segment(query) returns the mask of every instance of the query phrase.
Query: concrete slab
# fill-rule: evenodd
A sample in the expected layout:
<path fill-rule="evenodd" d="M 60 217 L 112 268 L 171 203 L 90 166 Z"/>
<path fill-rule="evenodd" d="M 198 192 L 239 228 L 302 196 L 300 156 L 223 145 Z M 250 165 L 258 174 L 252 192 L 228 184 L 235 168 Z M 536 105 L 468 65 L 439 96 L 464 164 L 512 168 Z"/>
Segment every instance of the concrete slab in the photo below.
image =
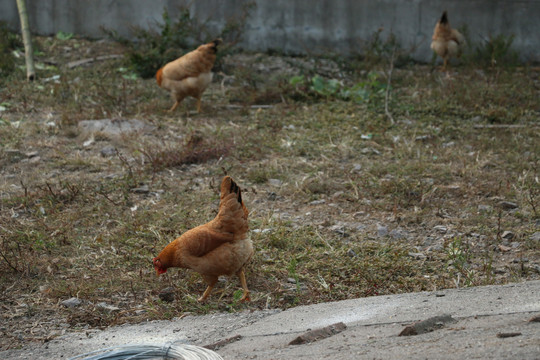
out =
<path fill-rule="evenodd" d="M 434 359 L 504 359 L 509 358 L 540 359 L 540 322 L 529 322 L 530 318 L 540 314 L 540 280 L 501 286 L 493 286 L 371 297 L 299 307 L 284 311 L 274 310 L 187 317 L 170 321 L 154 321 L 136 325 L 128 325 L 111 328 L 103 331 L 70 333 L 45 344 L 30 344 L 23 349 L 0 352 L 0 359 L 60 359 L 115 345 L 178 342 L 187 342 L 197 345 L 206 345 L 240 334 L 239 339 L 231 342 L 216 350 L 226 359 L 291 359 L 295 358 L 326 359 L 332 358 L 351 359 L 425 358 Z M 398 336 L 405 325 L 442 314 L 450 314 L 456 321 L 430 333 L 414 336 Z M 288 345 L 289 342 L 304 332 L 326 326 L 338 322 L 344 322 L 348 328 L 338 334 L 309 344 Z M 513 335 L 506 338 L 497 334 Z"/>

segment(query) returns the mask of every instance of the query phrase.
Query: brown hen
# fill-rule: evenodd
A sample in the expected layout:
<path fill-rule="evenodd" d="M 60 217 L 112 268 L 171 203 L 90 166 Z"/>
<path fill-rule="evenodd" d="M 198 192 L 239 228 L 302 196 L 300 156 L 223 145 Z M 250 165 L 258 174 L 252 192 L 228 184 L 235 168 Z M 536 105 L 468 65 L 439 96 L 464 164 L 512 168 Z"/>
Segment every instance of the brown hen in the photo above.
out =
<path fill-rule="evenodd" d="M 244 270 L 245 266 L 251 258 L 254 252 L 251 240 L 248 236 L 248 211 L 242 199 L 241 190 L 230 176 L 226 176 L 222 181 L 219 211 L 216 217 L 211 221 L 188 231 L 167 245 L 158 256 L 153 259 L 153 264 L 158 275 L 166 272 L 168 268 L 175 267 L 191 269 L 201 274 L 208 287 L 198 300 L 202 302 L 206 300 L 221 275 L 229 276 L 236 274 L 239 278 L 244 291 L 241 301 L 250 301 L 250 293 L 247 286 Z"/>
<path fill-rule="evenodd" d="M 172 97 L 175 102 L 169 111 L 174 111 L 181 102 L 187 95 L 197 99 L 197 110 L 200 114 L 201 108 L 201 96 L 211 82 L 213 77 L 212 69 L 216 60 L 217 46 L 222 43 L 222 39 L 217 39 L 207 44 L 201 45 L 196 49 L 173 61 L 168 63 L 157 71 L 156 78 L 158 85 L 164 89 L 170 91 Z"/>
<path fill-rule="evenodd" d="M 439 56 L 443 58 L 443 70 L 446 70 L 448 64 L 448 60 L 452 57 L 459 57 L 465 44 L 465 38 L 460 32 L 455 29 L 452 29 L 449 23 L 447 13 L 445 10 L 435 26 L 431 44 L 431 49 L 436 52 Z"/>

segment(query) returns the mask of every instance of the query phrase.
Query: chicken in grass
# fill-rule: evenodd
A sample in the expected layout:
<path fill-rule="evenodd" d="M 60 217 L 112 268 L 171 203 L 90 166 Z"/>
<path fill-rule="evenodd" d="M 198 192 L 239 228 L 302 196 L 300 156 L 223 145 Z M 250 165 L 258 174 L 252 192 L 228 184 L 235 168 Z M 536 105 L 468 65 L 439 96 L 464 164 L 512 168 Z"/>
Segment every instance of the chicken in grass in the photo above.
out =
<path fill-rule="evenodd" d="M 217 39 L 207 44 L 201 45 L 196 49 L 173 61 L 168 63 L 157 71 L 156 78 L 158 85 L 162 88 L 170 91 L 172 97 L 175 102 L 169 111 L 173 112 L 186 96 L 190 96 L 197 99 L 197 110 L 200 114 L 201 108 L 201 96 L 211 82 L 213 77 L 212 69 L 215 63 L 217 50 L 218 45 L 222 43 L 222 39 Z"/>
<path fill-rule="evenodd" d="M 445 10 L 440 19 L 435 26 L 434 33 L 432 37 L 431 48 L 436 53 L 443 58 L 443 70 L 447 69 L 449 59 L 453 57 L 459 57 L 465 44 L 465 38 L 460 32 L 455 29 L 452 29 L 449 23 L 447 13 Z"/>
<path fill-rule="evenodd" d="M 251 258 L 254 252 L 251 240 L 248 236 L 248 211 L 242 199 L 241 190 L 231 177 L 227 176 L 222 180 L 219 210 L 217 216 L 209 222 L 188 231 L 167 245 L 158 256 L 153 259 L 153 264 L 158 276 L 166 272 L 168 268 L 174 267 L 191 269 L 201 274 L 208 286 L 198 301 L 203 302 L 208 298 L 220 275 L 238 275 L 244 292 L 240 301 L 250 301 L 250 296 L 245 277 L 245 266 Z"/>

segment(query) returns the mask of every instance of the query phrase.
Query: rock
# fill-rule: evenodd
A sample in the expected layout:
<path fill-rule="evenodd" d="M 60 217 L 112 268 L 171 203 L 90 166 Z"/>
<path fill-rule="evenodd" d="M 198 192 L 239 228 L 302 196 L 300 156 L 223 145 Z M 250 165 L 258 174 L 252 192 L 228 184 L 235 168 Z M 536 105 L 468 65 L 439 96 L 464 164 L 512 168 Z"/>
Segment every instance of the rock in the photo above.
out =
<path fill-rule="evenodd" d="M 106 311 L 109 312 L 113 312 L 118 311 L 121 309 L 111 304 L 107 304 L 106 302 L 101 302 L 97 304 L 96 303 L 96 307 Z"/>
<path fill-rule="evenodd" d="M 430 135 L 420 135 L 415 137 L 415 141 L 426 141 L 432 138 L 431 137 Z"/>
<path fill-rule="evenodd" d="M 205 345 L 204 344 L 204 348 L 206 348 L 210 350 L 215 351 L 226 345 L 237 341 L 243 338 L 242 337 L 241 335 L 236 335 L 234 336 L 211 344 Z"/>
<path fill-rule="evenodd" d="M 357 257 L 357 255 L 355 251 L 351 249 L 350 248 L 347 252 L 347 255 L 350 257 Z"/>
<path fill-rule="evenodd" d="M 493 208 L 493 207 L 489 205 L 485 205 L 482 204 L 478 205 L 478 211 L 481 213 L 488 213 L 492 212 Z"/>
<path fill-rule="evenodd" d="M 283 182 L 281 180 L 277 179 L 268 179 L 268 181 L 269 185 L 278 187 L 282 186 Z"/>
<path fill-rule="evenodd" d="M 394 239 L 397 240 L 404 239 L 408 237 L 408 233 L 404 230 L 400 229 L 395 229 L 391 231 L 390 231 L 389 235 Z"/>
<path fill-rule="evenodd" d="M 497 204 L 503 209 L 506 210 L 510 210 L 518 208 L 518 206 L 516 203 L 508 201 L 502 201 Z"/>
<path fill-rule="evenodd" d="M 286 212 L 275 212 L 272 214 L 272 218 L 275 219 L 282 220 L 286 221 L 291 219 L 292 217 L 290 213 Z"/>
<path fill-rule="evenodd" d="M 108 135 L 118 136 L 118 135 L 136 132 L 145 132 L 152 131 L 156 127 L 137 119 L 102 119 L 100 120 L 84 120 L 79 122 L 78 126 L 81 131 L 87 133 L 95 133 L 99 132 Z"/>
<path fill-rule="evenodd" d="M 131 192 L 135 193 L 144 194 L 148 193 L 149 192 L 149 188 L 148 185 L 143 185 L 139 187 L 131 189 Z"/>
<path fill-rule="evenodd" d="M 501 244 L 499 244 L 498 247 L 502 252 L 507 252 L 511 250 L 512 250 L 512 248 Z"/>
<path fill-rule="evenodd" d="M 377 225 L 377 235 L 380 237 L 384 237 L 388 235 L 388 228 L 385 226 L 378 224 Z"/>
<path fill-rule="evenodd" d="M 267 233 L 273 230 L 270 228 L 266 228 L 264 229 L 253 229 L 252 232 L 257 233 L 263 233 L 261 234 Z"/>
<path fill-rule="evenodd" d="M 454 141 L 450 141 L 452 142 L 443 143 L 442 146 L 444 148 L 452 147 L 456 144 L 455 143 Z"/>
<path fill-rule="evenodd" d="M 520 332 L 510 332 L 506 333 L 497 333 L 496 337 L 497 336 L 499 338 L 505 338 L 514 337 L 522 335 L 522 333 Z"/>
<path fill-rule="evenodd" d="M 364 154 L 372 154 L 379 155 L 380 153 L 381 152 L 374 148 L 369 147 L 371 148 L 365 148 L 361 149 L 361 153 Z"/>
<path fill-rule="evenodd" d="M 292 284 L 296 284 L 297 282 L 295 278 L 289 278 L 291 277 L 287 278 L 287 282 Z"/>
<path fill-rule="evenodd" d="M 95 139 L 92 135 L 89 139 L 84 142 L 83 143 L 83 147 L 87 147 L 91 146 L 95 141 Z"/>
<path fill-rule="evenodd" d="M 358 173 L 361 172 L 362 168 L 362 165 L 360 164 L 354 164 L 352 170 L 352 172 Z"/>
<path fill-rule="evenodd" d="M 341 222 L 338 222 L 338 223 L 329 227 L 329 230 L 333 231 L 341 235 L 346 235 L 346 231 L 345 226 L 347 225 Z"/>
<path fill-rule="evenodd" d="M 437 232 L 443 233 L 443 234 L 447 232 L 447 227 L 446 227 L 442 225 L 436 225 L 434 228 L 434 230 L 439 231 Z"/>
<path fill-rule="evenodd" d="M 443 328 L 446 324 L 455 322 L 451 315 L 440 315 L 442 316 L 437 316 L 415 323 L 404 328 L 398 336 L 409 336 L 422 334 L 434 331 L 435 330 Z"/>
<path fill-rule="evenodd" d="M 66 307 L 71 308 L 72 308 L 80 306 L 82 302 L 81 301 L 81 300 L 75 297 L 73 297 L 71 298 L 63 301 L 60 303 Z"/>
<path fill-rule="evenodd" d="M 540 232 L 536 232 L 532 234 L 529 238 L 531 240 L 536 242 L 540 242 Z"/>
<path fill-rule="evenodd" d="M 512 240 L 515 236 L 515 234 L 513 232 L 509 231 L 504 231 L 502 235 L 501 236 L 503 239 L 508 240 Z"/>
<path fill-rule="evenodd" d="M 37 151 L 31 151 L 33 152 L 29 152 L 25 153 L 26 157 L 29 158 L 37 157 L 39 154 L 39 152 Z"/>
<path fill-rule="evenodd" d="M 9 162 L 13 163 L 18 162 L 25 156 L 18 150 L 16 149 L 5 149 L 3 150 Z"/>
<path fill-rule="evenodd" d="M 108 157 L 113 156 L 117 153 L 117 149 L 113 146 L 107 146 L 103 148 L 102 148 L 100 152 L 101 156 L 104 157 Z"/>
<path fill-rule="evenodd" d="M 354 223 L 350 225 L 352 226 L 352 228 L 358 231 L 362 231 L 366 229 L 366 225 L 365 225 L 361 223 Z"/>
<path fill-rule="evenodd" d="M 344 331 L 347 327 L 343 322 L 339 322 L 319 329 L 309 331 L 299 336 L 290 342 L 288 345 L 298 345 L 315 342 L 316 341 L 327 338 Z"/>
<path fill-rule="evenodd" d="M 175 299 L 175 289 L 171 287 L 168 287 L 163 289 L 159 292 L 158 297 L 164 302 L 173 302 Z"/>
<path fill-rule="evenodd" d="M 444 246 L 442 244 L 438 243 L 436 244 L 435 244 L 429 248 L 431 252 L 432 251 L 435 251 L 440 252 L 444 250 Z"/>
<path fill-rule="evenodd" d="M 408 255 L 413 258 L 417 260 L 424 260 L 428 257 L 425 254 L 421 253 L 409 252 Z"/>

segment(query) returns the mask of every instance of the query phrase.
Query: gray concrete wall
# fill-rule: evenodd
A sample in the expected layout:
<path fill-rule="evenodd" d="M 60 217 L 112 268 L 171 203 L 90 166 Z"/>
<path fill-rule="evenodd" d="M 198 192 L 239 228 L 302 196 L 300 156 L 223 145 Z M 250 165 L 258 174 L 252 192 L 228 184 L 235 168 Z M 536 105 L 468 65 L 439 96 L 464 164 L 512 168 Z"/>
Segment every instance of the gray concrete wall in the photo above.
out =
<path fill-rule="evenodd" d="M 366 41 L 380 28 L 384 28 L 383 39 L 392 31 L 404 48 L 414 48 L 413 57 L 418 60 L 427 61 L 431 58 L 429 43 L 435 23 L 444 9 L 448 10 L 451 24 L 456 28 L 467 24 L 473 43 L 497 34 L 514 35 L 514 47 L 525 61 L 540 62 L 540 0 L 534 0 L 348 0 L 255 0 L 256 7 L 248 19 L 243 41 L 240 45 L 246 50 L 263 51 L 275 49 L 290 53 L 316 53 L 333 52 L 342 53 L 361 52 Z M 229 17 L 238 16 L 244 0 L 91 0 L 87 1 L 65 0 L 27 0 L 31 27 L 34 33 L 46 35 L 62 31 L 95 38 L 104 37 L 101 27 L 114 30 L 124 36 L 131 36 L 130 27 L 134 25 L 152 29 L 161 22 L 163 9 L 167 8 L 173 20 L 182 6 L 189 6 L 193 16 L 206 21 L 208 26 L 217 32 Z M 0 20 L 8 23 L 11 28 L 18 29 L 19 23 L 15 0 L 1 0 L 0 5 Z"/>

